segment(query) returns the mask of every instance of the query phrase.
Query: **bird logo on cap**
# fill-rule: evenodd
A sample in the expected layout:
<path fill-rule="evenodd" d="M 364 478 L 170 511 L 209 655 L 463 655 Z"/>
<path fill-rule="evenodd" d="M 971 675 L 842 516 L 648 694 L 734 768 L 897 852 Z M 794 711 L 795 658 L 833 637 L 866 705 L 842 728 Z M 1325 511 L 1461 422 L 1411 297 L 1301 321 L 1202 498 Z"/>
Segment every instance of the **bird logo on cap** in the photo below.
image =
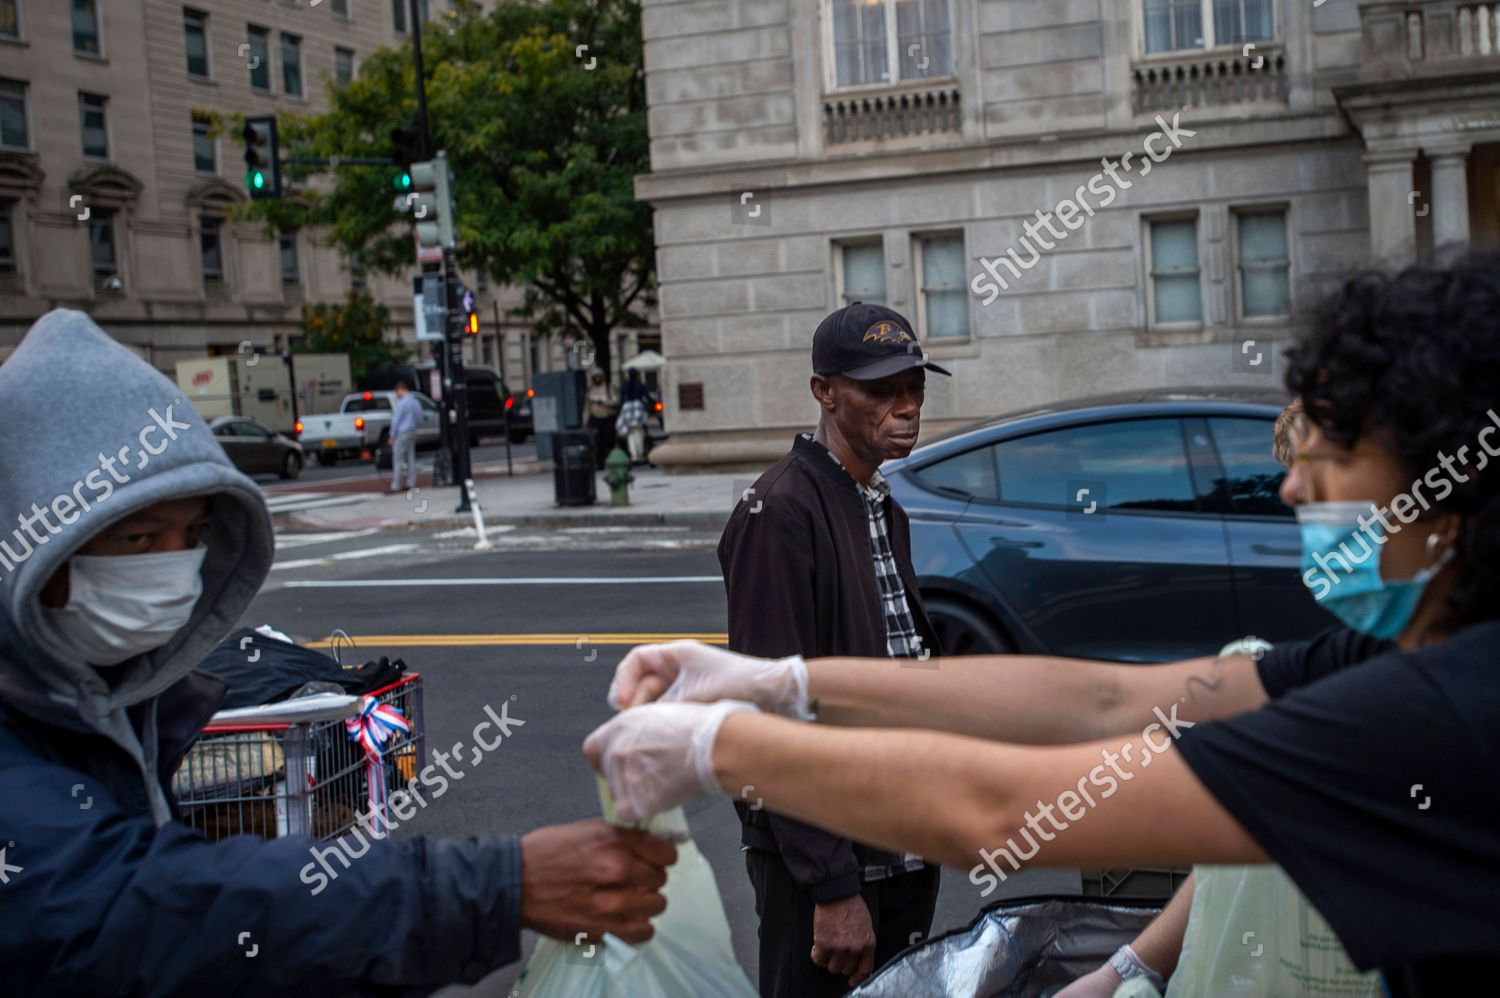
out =
<path fill-rule="evenodd" d="M 867 329 L 863 336 L 862 342 L 874 341 L 884 343 L 898 344 L 912 342 L 913 338 L 907 330 L 889 320 L 881 320 Z"/>

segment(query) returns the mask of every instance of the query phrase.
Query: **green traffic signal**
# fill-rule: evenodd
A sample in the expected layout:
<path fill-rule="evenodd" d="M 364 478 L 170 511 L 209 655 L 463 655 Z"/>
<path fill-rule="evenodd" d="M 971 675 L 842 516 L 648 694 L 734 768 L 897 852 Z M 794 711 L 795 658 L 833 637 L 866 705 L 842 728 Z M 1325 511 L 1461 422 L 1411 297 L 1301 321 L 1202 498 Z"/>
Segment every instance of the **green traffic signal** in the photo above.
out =
<path fill-rule="evenodd" d="M 264 189 L 266 184 L 265 176 L 262 171 L 256 170 L 250 172 L 247 176 L 247 185 L 255 191 L 260 191 Z"/>
<path fill-rule="evenodd" d="M 412 184 L 410 172 L 403 170 L 397 172 L 393 179 L 393 185 L 399 191 L 405 191 L 410 189 Z"/>

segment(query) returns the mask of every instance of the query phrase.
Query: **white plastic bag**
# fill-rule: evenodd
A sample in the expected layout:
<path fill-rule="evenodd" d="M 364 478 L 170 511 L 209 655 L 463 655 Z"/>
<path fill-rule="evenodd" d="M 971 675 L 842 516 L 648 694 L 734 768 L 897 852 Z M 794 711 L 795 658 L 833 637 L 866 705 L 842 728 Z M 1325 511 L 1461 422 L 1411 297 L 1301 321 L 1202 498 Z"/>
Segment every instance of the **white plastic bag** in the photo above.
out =
<path fill-rule="evenodd" d="M 1182 956 L 1168 984 L 1167 998 L 1258 996 L 1266 995 L 1343 996 L 1362 998 L 1381 994 L 1378 974 L 1358 972 L 1330 927 L 1279 866 L 1195 866 L 1195 888 Z"/>
<path fill-rule="evenodd" d="M 517 998 L 697 998 L 701 996 L 756 998 L 756 992 L 735 959 L 728 924 L 712 870 L 689 837 L 686 819 L 680 807 L 652 818 L 643 828 L 676 841 L 679 859 L 669 868 L 662 892 L 667 899 L 667 909 L 653 920 L 655 934 L 650 941 L 635 947 L 609 935 L 604 946 L 582 941 L 574 944 L 547 938 L 540 940 L 518 984 Z M 613 805 L 601 780 L 600 791 L 606 820 L 615 822 Z"/>

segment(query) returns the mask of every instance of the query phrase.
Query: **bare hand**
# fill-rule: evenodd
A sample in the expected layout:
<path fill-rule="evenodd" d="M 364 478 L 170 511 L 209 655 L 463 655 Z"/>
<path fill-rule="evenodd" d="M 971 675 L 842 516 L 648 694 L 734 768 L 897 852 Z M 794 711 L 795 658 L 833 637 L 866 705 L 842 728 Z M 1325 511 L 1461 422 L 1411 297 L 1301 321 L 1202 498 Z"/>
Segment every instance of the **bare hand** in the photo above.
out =
<path fill-rule="evenodd" d="M 814 906 L 812 961 L 832 974 L 848 978 L 850 987 L 857 986 L 870 976 L 873 970 L 876 941 L 868 908 L 862 896 L 857 894 L 840 900 Z"/>
<path fill-rule="evenodd" d="M 648 919 L 663 912 L 667 903 L 659 891 L 666 881 L 665 868 L 676 861 L 676 849 L 669 841 L 644 832 L 610 826 L 598 818 L 569 824 L 538 829 L 521 837 L 522 894 L 521 917 L 523 926 L 568 942 L 577 942 L 580 933 L 597 942 L 606 931 L 633 945 L 649 940 L 654 932 Z"/>

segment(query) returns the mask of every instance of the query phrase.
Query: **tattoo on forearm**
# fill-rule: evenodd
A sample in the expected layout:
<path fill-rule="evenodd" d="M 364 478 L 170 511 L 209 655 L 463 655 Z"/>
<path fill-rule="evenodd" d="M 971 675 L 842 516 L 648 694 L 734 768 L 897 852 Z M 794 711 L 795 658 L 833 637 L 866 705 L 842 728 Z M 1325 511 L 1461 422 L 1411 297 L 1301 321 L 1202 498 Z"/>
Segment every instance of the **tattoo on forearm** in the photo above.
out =
<path fill-rule="evenodd" d="M 1200 687 L 1208 693 L 1218 694 L 1223 688 L 1225 681 L 1222 671 L 1229 660 L 1222 657 L 1216 657 L 1210 667 L 1210 680 L 1196 674 L 1188 678 L 1186 686 L 1187 700 L 1191 702 L 1197 702 L 1195 687 Z"/>

